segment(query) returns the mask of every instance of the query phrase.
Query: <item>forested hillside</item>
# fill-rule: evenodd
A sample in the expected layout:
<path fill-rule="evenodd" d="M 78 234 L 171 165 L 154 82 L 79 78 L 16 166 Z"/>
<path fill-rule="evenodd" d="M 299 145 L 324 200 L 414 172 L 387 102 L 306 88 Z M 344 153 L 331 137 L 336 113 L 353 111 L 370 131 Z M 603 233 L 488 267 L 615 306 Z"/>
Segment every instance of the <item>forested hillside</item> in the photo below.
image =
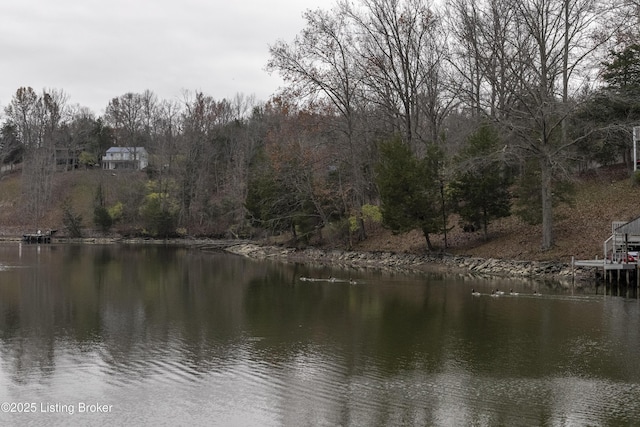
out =
<path fill-rule="evenodd" d="M 532 260 L 549 260 L 570 262 L 572 255 L 581 260 L 602 257 L 602 242 L 611 235 L 611 221 L 630 220 L 640 216 L 640 187 L 633 182 L 624 164 L 599 169 L 577 176 L 575 180 L 576 191 L 572 205 L 565 205 L 556 211 L 559 231 L 556 245 L 550 250 L 543 251 L 539 246 L 540 225 L 530 225 L 514 215 L 494 222 L 487 240 L 482 231 L 466 232 L 459 226 L 456 215 L 450 217 L 446 248 L 443 233 L 434 235 L 433 242 L 436 250 L 448 253 L 489 258 Z M 102 186 L 105 196 L 115 205 L 121 203 L 132 206 L 136 198 L 134 189 L 144 188 L 148 178 L 144 173 L 132 172 L 113 174 L 108 170 L 76 171 L 56 173 L 54 180 L 54 197 L 38 226 L 43 230 L 56 229 L 61 237 L 70 235 L 65 223 L 65 213 L 71 213 L 77 220 L 83 237 L 115 237 L 139 235 L 144 228 L 144 220 L 135 209 L 127 208 L 109 231 L 104 234 L 94 222 L 96 189 Z M 15 237 L 26 231 L 35 231 L 32 225 L 25 222 L 21 206 L 21 172 L 4 174 L 0 180 L 0 236 Z M 367 223 L 368 237 L 354 244 L 354 250 L 424 253 L 426 249 L 421 231 L 395 234 L 381 224 L 369 219 Z M 326 230 L 324 242 L 311 242 L 328 248 L 345 248 L 347 243 Z M 285 233 L 269 237 L 262 241 L 273 244 L 294 244 L 291 234 Z M 232 238 L 231 234 L 218 236 Z"/>
<path fill-rule="evenodd" d="M 333 245 L 348 248 L 401 248 L 408 244 L 382 229 L 410 239 L 410 250 L 447 250 L 474 253 L 486 247 L 512 258 L 537 258 L 582 254 L 596 255 L 611 221 L 635 217 L 633 201 L 636 195 L 632 130 L 640 123 L 640 40 L 637 5 L 599 0 L 483 0 L 456 0 L 435 5 L 423 0 L 360 0 L 336 3 L 334 9 L 307 11 L 305 29 L 292 41 L 272 41 L 267 69 L 284 77 L 286 86 L 265 103 L 240 94 L 233 99 L 219 99 L 203 93 L 186 91 L 182 100 L 159 100 L 151 90 L 114 96 L 100 117 L 82 106 L 68 104 L 64 89 L 19 88 L 3 112 L 0 139 L 2 224 L 20 229 L 60 228 L 70 235 L 214 236 L 263 238 L 286 235 L 289 244 Z M 101 160 L 109 147 L 144 147 L 150 156 L 146 169 L 102 171 Z M 579 241 L 573 225 L 582 227 Z"/>

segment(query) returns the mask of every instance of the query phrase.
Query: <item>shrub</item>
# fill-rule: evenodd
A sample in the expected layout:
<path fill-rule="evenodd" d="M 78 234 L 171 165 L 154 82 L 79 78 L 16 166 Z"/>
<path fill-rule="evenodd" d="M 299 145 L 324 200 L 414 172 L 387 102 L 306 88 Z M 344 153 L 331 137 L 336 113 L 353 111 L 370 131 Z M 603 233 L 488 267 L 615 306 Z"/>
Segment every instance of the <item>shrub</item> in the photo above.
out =
<path fill-rule="evenodd" d="M 141 216 L 144 222 L 144 225 L 149 234 L 156 237 L 167 237 L 174 236 L 177 223 L 177 215 L 167 205 L 163 199 L 161 194 L 156 192 L 148 194 L 140 210 Z"/>
<path fill-rule="evenodd" d="M 360 212 L 362 219 L 366 224 L 370 226 L 374 224 L 382 224 L 382 213 L 379 207 L 374 205 L 366 204 L 361 207 Z M 351 232 L 356 232 L 359 228 L 358 220 L 357 216 L 353 215 L 349 217 L 349 228 Z"/>
<path fill-rule="evenodd" d="M 107 209 L 103 206 L 96 206 L 94 209 L 94 223 L 103 233 L 107 233 L 110 229 L 113 224 L 113 220 Z"/>
<path fill-rule="evenodd" d="M 63 224 L 69 236 L 73 238 L 82 238 L 82 217 L 78 214 L 73 211 L 70 201 L 68 199 L 63 202 Z"/>
<path fill-rule="evenodd" d="M 122 203 L 118 201 L 115 205 L 108 209 L 108 212 L 114 224 L 118 222 L 122 219 L 123 215 L 124 207 Z"/>

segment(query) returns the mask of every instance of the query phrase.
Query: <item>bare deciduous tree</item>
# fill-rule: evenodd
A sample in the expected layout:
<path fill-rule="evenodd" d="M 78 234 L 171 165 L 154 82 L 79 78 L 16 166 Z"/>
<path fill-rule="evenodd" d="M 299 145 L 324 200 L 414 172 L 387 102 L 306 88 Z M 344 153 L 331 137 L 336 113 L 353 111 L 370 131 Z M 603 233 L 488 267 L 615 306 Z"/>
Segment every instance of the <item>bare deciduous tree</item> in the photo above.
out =
<path fill-rule="evenodd" d="M 456 2 L 459 22 L 463 23 L 466 29 L 457 35 L 463 39 L 461 45 L 472 49 L 468 54 L 474 57 L 473 63 L 478 71 L 477 78 L 469 85 L 477 96 L 473 97 L 471 106 L 504 125 L 514 138 L 513 143 L 523 158 L 535 159 L 539 167 L 542 214 L 542 248 L 547 249 L 554 245 L 553 212 L 553 181 L 568 166 L 565 160 L 578 139 L 569 137 L 565 126 L 566 120 L 575 109 L 576 94 L 588 82 L 592 65 L 589 61 L 595 51 L 603 46 L 615 32 L 610 23 L 615 5 L 605 0 L 565 0 L 552 2 L 544 0 L 494 0 L 473 4 L 461 0 Z M 483 86 L 489 88 L 485 103 L 489 108 L 483 108 Z M 496 13 L 496 5 L 500 5 L 501 14 Z"/>
<path fill-rule="evenodd" d="M 331 124 L 337 131 L 338 140 L 335 147 L 340 153 L 335 163 L 342 163 L 345 167 L 335 165 L 340 171 L 344 170 L 344 178 L 339 180 L 339 190 L 345 211 L 359 212 L 366 199 L 366 179 L 362 171 L 366 170 L 363 154 L 367 148 L 357 128 L 358 118 L 358 106 L 361 102 L 363 87 L 361 69 L 357 63 L 353 30 L 346 15 L 339 10 L 326 11 L 316 10 L 305 12 L 307 25 L 300 35 L 290 44 L 280 41 L 270 47 L 271 58 L 268 64 L 268 69 L 279 72 L 289 84 L 287 96 L 307 101 L 310 108 L 328 106 L 327 111 Z M 361 239 L 365 233 L 362 221 L 359 221 Z M 342 185 L 343 179 L 351 184 Z"/>
<path fill-rule="evenodd" d="M 424 0 L 363 0 L 358 4 L 345 1 L 341 4 L 345 14 L 349 15 L 355 27 L 361 73 L 367 77 L 366 82 L 367 86 L 366 95 L 370 101 L 387 111 L 390 122 L 395 131 L 400 131 L 404 139 L 414 150 L 418 149 L 417 142 L 433 142 L 440 132 L 437 126 L 440 121 L 440 114 L 435 112 L 434 107 L 449 104 L 448 100 L 441 104 L 443 91 L 442 78 L 439 67 L 443 64 L 444 45 L 441 41 L 440 21 L 432 5 Z M 426 130 L 420 127 L 425 122 L 435 126 Z M 425 100 L 429 102 L 425 105 L 420 103 Z"/>
<path fill-rule="evenodd" d="M 25 212 L 36 228 L 40 226 L 39 222 L 48 210 L 51 198 L 52 184 L 52 179 L 56 166 L 55 151 L 66 103 L 66 95 L 60 90 L 44 90 L 40 97 L 31 87 L 23 87 L 18 89 L 6 111 L 7 115 L 15 126 L 20 140 L 24 147 L 23 180 L 23 201 Z"/>

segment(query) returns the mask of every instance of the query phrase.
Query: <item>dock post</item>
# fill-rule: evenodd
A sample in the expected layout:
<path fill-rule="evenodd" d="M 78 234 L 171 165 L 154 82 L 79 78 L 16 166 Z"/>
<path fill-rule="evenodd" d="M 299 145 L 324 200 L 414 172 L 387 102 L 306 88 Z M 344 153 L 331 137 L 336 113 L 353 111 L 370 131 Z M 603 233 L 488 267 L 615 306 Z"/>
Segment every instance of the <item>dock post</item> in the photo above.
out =
<path fill-rule="evenodd" d="M 630 284 L 630 271 L 628 268 L 626 271 L 626 281 L 625 285 L 628 287 Z"/>

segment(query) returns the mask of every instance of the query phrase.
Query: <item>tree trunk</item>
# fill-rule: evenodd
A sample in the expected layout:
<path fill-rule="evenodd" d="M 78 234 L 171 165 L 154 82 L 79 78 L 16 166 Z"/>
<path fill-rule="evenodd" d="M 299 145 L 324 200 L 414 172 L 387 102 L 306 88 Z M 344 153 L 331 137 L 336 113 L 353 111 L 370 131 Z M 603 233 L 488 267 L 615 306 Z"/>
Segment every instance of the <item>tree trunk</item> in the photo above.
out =
<path fill-rule="evenodd" d="M 434 249 L 430 240 L 429 232 L 427 228 L 423 228 L 422 230 L 425 237 L 428 251 L 433 251 Z"/>
<path fill-rule="evenodd" d="M 484 236 L 484 240 L 487 241 L 488 241 L 488 215 L 486 207 L 484 207 L 483 210 L 483 222 Z"/>
<path fill-rule="evenodd" d="M 552 174 L 550 161 L 546 156 L 540 159 L 541 177 L 541 191 L 542 213 L 542 232 L 543 236 L 542 241 L 542 250 L 549 250 L 554 244 L 553 219 L 552 186 Z"/>
<path fill-rule="evenodd" d="M 366 239 L 367 237 L 366 229 L 364 219 L 362 215 L 362 213 L 359 213 L 357 220 L 359 232 L 358 237 L 358 241 L 362 241 Z"/>

